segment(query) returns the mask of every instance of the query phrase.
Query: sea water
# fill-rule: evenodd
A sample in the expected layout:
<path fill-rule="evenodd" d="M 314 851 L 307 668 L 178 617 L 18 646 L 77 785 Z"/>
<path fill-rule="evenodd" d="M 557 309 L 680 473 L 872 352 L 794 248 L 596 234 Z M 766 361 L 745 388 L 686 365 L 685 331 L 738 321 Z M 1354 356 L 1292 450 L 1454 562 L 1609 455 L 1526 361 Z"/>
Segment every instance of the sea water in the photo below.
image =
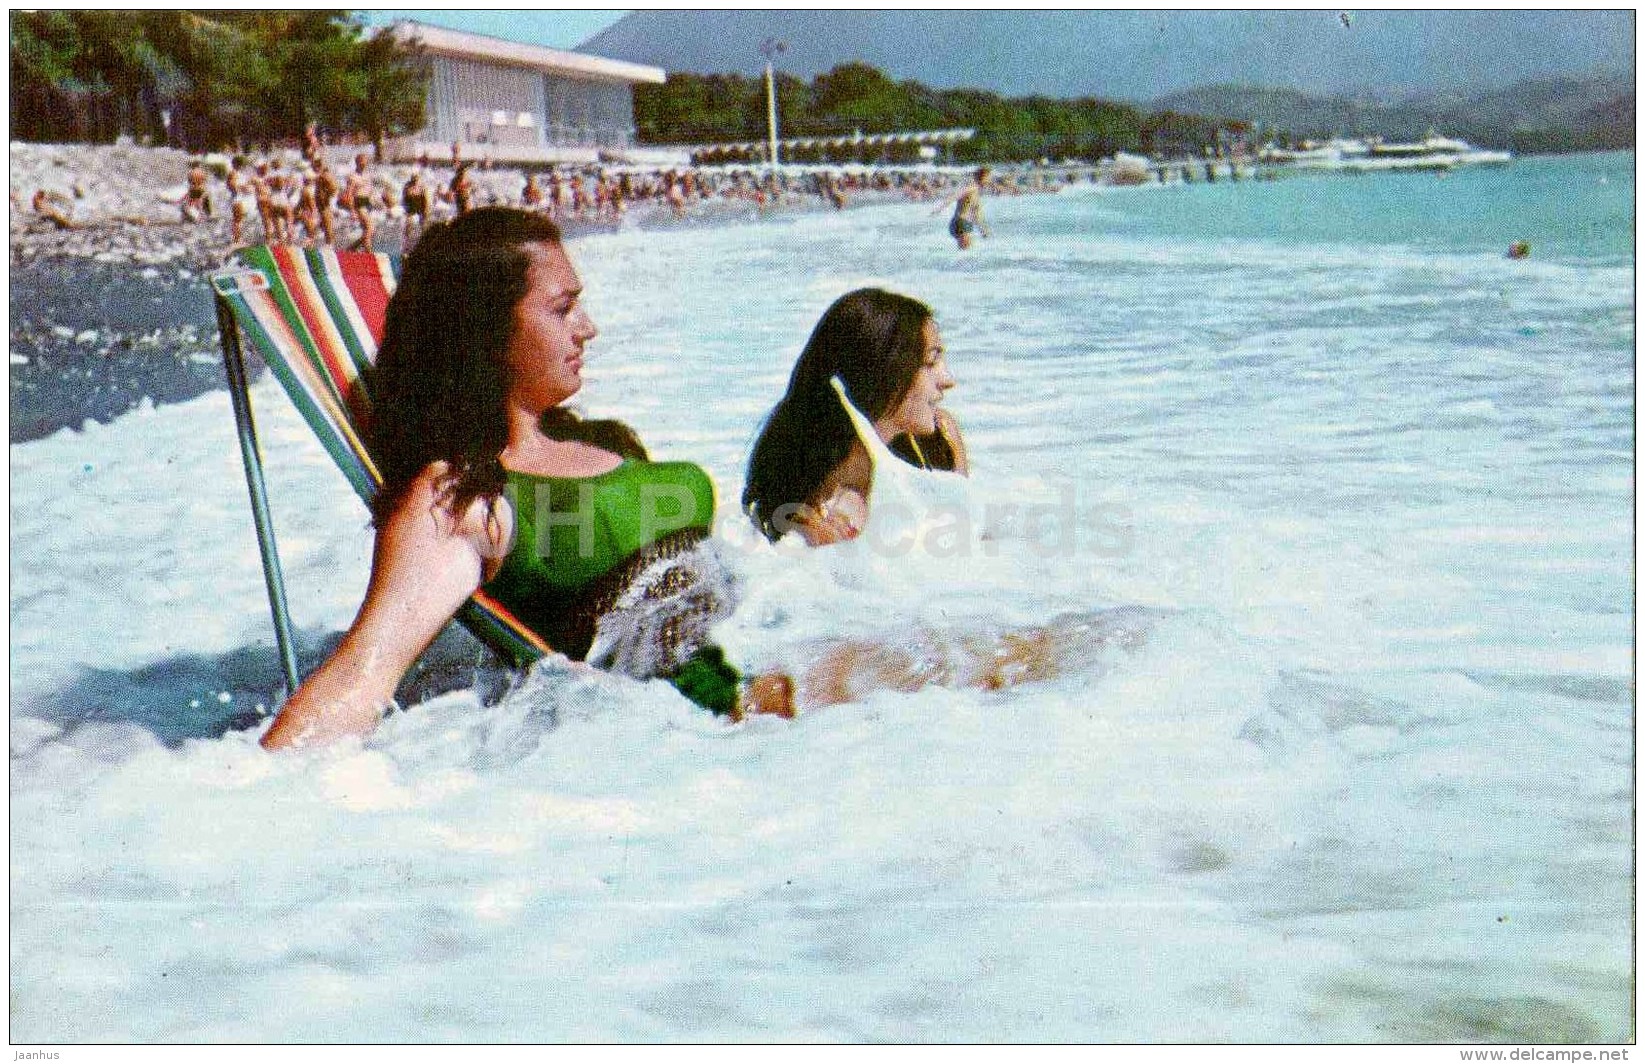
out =
<path fill-rule="evenodd" d="M 746 594 L 722 641 L 748 663 L 802 662 L 821 639 L 991 636 L 1073 615 L 1126 637 L 1090 642 L 1056 677 L 1001 690 L 881 692 L 799 718 L 730 725 L 692 707 L 668 687 L 545 665 L 511 690 L 461 669 L 362 743 L 271 757 L 255 741 L 280 693 L 266 604 L 226 395 L 220 391 L 11 447 L 11 1038 L 15 1041 L 861 1040 L 1628 1041 L 1632 1030 L 1633 157 L 1525 158 L 1502 170 L 1105 189 L 986 201 L 994 236 L 959 254 L 926 204 L 778 216 L 744 226 L 590 236 L 572 247 L 601 335 L 589 346 L 583 409 L 627 418 L 660 456 L 702 462 L 719 486 L 721 534 Z M 764 546 L 736 516 L 746 452 L 812 325 L 833 298 L 864 283 L 912 294 L 934 307 L 959 387 L 948 397 L 974 456 L 962 531 L 939 549 L 904 526 L 851 549 L 803 553 Z M 253 388 L 285 573 L 307 667 L 348 624 L 366 583 L 371 541 L 364 511 L 266 374 Z"/>

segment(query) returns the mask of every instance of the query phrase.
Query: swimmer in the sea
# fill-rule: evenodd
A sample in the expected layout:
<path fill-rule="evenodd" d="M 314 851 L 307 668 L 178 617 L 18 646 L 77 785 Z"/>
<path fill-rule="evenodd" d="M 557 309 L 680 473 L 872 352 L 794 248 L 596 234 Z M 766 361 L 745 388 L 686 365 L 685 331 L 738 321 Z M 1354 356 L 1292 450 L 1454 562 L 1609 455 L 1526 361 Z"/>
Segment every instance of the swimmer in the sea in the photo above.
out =
<path fill-rule="evenodd" d="M 767 538 L 775 540 L 793 530 L 814 547 L 857 537 L 866 524 L 873 479 L 872 460 L 832 382 L 837 378 L 883 442 L 904 462 L 928 470 L 970 472 L 966 448 L 956 419 L 940 404 L 955 384 L 934 315 L 925 304 L 906 296 L 873 288 L 854 291 L 835 301 L 820 319 L 793 370 L 785 395 L 768 417 L 751 453 L 743 499 L 744 508 Z"/>
<path fill-rule="evenodd" d="M 949 226 L 950 235 L 954 238 L 960 250 L 970 249 L 977 233 L 986 238 L 991 235 L 983 219 L 981 202 L 984 189 L 988 186 L 990 171 L 987 167 L 981 167 L 974 172 L 973 179 L 957 193 L 955 197 L 938 208 L 937 213 L 949 202 L 954 202 L 954 209 Z"/>
<path fill-rule="evenodd" d="M 750 457 L 743 506 L 758 530 L 774 543 L 795 532 L 809 547 L 825 547 L 863 537 L 874 515 L 875 478 L 892 476 L 887 463 L 898 463 L 898 474 L 938 487 L 944 476 L 969 475 L 968 454 L 956 420 L 941 404 L 955 383 L 932 311 L 918 300 L 877 289 L 861 289 L 840 298 L 822 315 L 794 369 L 785 395 L 767 419 Z M 813 667 L 800 673 L 796 696 L 801 704 L 820 705 L 851 700 L 874 688 L 910 691 L 933 684 L 991 689 L 1050 678 L 1085 665 L 1107 646 L 1134 646 L 1146 631 L 1136 611 L 1068 612 L 1037 626 L 990 629 L 912 626 L 880 641 L 847 641 L 816 648 Z M 962 505 L 951 478 L 945 490 Z"/>

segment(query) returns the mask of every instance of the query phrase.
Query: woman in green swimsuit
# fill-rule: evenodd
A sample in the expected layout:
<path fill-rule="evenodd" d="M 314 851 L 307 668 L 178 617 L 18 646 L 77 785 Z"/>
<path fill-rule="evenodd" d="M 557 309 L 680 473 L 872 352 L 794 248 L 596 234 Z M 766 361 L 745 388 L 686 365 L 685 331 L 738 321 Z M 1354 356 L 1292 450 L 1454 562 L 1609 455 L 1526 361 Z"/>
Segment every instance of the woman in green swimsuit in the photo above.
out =
<path fill-rule="evenodd" d="M 482 586 L 559 650 L 578 660 L 589 655 L 671 680 L 693 699 L 719 711 L 792 711 L 792 684 L 775 674 L 744 683 L 706 639 L 706 628 L 730 607 L 717 599 L 711 561 L 686 557 L 705 538 L 715 512 L 711 480 L 694 464 L 650 462 L 634 433 L 616 421 L 585 421 L 560 406 L 581 388 L 584 345 L 598 333 L 579 300 L 582 287 L 553 222 L 536 213 L 488 207 L 428 229 L 407 261 L 387 317 L 376 369 L 370 443 L 384 482 L 373 504 L 377 537 L 371 578 L 361 610 L 334 653 L 290 698 L 261 742 L 269 749 L 371 732 L 405 673 L 467 598 Z M 651 639 L 598 630 L 617 599 L 637 592 L 678 604 Z"/>

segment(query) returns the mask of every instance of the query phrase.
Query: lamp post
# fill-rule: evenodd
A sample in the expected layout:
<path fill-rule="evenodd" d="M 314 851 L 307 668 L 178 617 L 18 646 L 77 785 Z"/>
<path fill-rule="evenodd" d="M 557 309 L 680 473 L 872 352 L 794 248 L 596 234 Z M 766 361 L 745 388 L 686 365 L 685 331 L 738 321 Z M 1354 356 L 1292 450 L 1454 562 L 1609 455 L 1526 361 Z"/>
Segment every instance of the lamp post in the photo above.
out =
<path fill-rule="evenodd" d="M 766 57 L 765 73 L 766 77 L 769 145 L 769 161 L 774 172 L 779 165 L 777 139 L 777 115 L 773 63 L 776 56 L 782 54 L 786 49 L 786 42 L 768 37 L 760 46 L 760 51 Z"/>

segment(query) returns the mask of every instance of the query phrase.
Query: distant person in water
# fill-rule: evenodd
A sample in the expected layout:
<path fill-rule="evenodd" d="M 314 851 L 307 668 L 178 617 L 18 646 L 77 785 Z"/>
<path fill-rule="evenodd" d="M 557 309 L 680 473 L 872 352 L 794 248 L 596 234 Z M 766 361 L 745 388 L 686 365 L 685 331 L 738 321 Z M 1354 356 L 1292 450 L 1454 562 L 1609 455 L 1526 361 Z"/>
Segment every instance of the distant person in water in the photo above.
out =
<path fill-rule="evenodd" d="M 986 237 L 991 236 L 982 217 L 982 194 L 987 185 L 990 174 L 988 167 L 981 167 L 974 172 L 973 179 L 953 198 L 954 208 L 949 227 L 950 234 L 955 239 L 960 250 L 966 250 L 971 247 L 976 233 Z"/>
<path fill-rule="evenodd" d="M 874 464 L 831 381 L 837 378 L 879 437 L 899 459 L 920 469 L 970 472 L 960 425 L 940 403 L 956 383 L 948 368 L 943 344 L 931 309 L 914 298 L 866 287 L 837 299 L 820 318 L 794 368 L 785 395 L 767 418 L 751 454 L 742 505 L 761 532 L 773 541 L 794 530 L 810 545 L 819 546 L 857 537 L 868 520 Z"/>

